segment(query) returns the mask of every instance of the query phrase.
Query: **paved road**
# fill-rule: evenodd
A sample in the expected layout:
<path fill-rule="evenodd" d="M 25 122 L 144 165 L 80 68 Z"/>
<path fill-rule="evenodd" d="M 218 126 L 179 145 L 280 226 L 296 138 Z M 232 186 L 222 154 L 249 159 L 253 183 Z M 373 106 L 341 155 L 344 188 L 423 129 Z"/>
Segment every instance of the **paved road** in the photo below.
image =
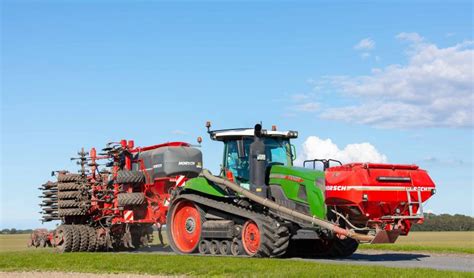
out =
<path fill-rule="evenodd" d="M 374 265 L 391 267 L 412 268 L 428 268 L 442 270 L 450 270 L 457 271 L 474 272 L 474 255 L 466 254 L 435 254 L 420 252 L 403 252 L 371 250 L 359 250 L 349 258 L 341 259 L 304 258 L 288 258 L 294 260 L 314 261 L 320 263 L 350 264 L 359 265 Z M 172 252 L 169 248 L 165 248 L 158 246 L 154 246 L 150 248 L 145 248 L 136 252 L 155 254 L 172 254 Z"/>
<path fill-rule="evenodd" d="M 342 264 L 367 265 L 372 265 L 407 268 L 428 268 L 442 270 L 450 270 L 459 271 L 474 272 L 474 255 L 448 254 L 434 254 L 414 252 L 416 253 L 385 251 L 376 251 L 362 250 L 357 252 L 350 257 L 345 259 L 339 259 L 335 260 L 331 259 L 301 259 L 311 261 Z"/>

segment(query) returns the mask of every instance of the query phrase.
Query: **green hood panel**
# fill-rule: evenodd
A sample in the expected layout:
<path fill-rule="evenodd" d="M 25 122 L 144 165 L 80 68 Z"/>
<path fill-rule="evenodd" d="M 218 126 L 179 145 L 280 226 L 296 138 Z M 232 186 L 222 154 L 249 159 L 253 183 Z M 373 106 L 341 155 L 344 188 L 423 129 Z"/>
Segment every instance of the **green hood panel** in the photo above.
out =
<path fill-rule="evenodd" d="M 191 179 L 187 181 L 184 187 L 184 189 L 189 190 L 187 189 L 192 190 L 200 192 L 218 197 L 224 197 L 228 194 L 220 187 L 208 181 L 206 178 L 202 177 L 197 177 Z"/>
<path fill-rule="evenodd" d="M 316 217 L 324 219 L 326 215 L 325 197 L 324 193 L 325 185 L 325 175 L 323 171 L 318 171 L 300 167 L 291 167 L 276 165 L 271 167 L 269 184 L 276 185 L 280 185 L 287 198 L 291 200 L 309 205 L 311 213 Z M 306 199 L 302 199 L 299 193 L 301 186 L 304 186 L 306 190 Z"/>

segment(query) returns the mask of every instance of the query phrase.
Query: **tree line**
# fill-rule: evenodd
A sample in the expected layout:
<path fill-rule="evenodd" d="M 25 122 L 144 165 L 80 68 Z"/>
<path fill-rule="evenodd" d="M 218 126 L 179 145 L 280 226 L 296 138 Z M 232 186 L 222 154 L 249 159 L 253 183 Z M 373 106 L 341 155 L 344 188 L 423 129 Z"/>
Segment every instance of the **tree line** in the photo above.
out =
<path fill-rule="evenodd" d="M 474 231 L 474 218 L 469 216 L 458 214 L 451 215 L 449 214 L 442 214 L 438 215 L 430 213 L 425 213 L 425 220 L 423 224 L 413 224 L 411 231 Z"/>

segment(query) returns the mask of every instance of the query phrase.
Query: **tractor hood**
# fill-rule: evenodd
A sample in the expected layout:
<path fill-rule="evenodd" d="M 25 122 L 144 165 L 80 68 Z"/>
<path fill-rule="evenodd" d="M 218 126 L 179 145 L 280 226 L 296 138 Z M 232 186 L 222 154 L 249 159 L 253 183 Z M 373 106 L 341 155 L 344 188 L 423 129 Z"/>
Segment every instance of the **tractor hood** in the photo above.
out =
<path fill-rule="evenodd" d="M 324 200 L 325 188 L 325 176 L 324 172 L 300 167 L 291 167 L 280 165 L 273 165 L 271 168 L 268 179 L 268 185 L 279 185 L 283 191 L 286 198 L 297 202 L 309 206 L 309 211 L 315 216 L 322 218 L 326 218 L 326 208 Z"/>

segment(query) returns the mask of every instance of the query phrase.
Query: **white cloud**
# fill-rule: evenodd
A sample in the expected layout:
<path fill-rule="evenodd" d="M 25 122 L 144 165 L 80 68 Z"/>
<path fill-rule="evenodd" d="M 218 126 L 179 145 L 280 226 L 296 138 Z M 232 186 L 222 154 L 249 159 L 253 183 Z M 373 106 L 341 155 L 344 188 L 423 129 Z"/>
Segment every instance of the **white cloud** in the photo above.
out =
<path fill-rule="evenodd" d="M 408 33 L 406 32 L 401 32 L 403 33 L 399 33 L 396 37 L 398 39 L 405 40 L 417 43 L 424 41 L 424 38 L 417 33 L 413 32 Z"/>
<path fill-rule="evenodd" d="M 370 53 L 368 52 L 364 52 L 361 54 L 361 58 L 366 59 L 370 57 Z"/>
<path fill-rule="evenodd" d="M 380 69 L 374 69 L 370 75 L 362 76 L 335 76 L 323 78 L 325 82 L 318 82 L 318 86 L 324 84 L 332 90 L 340 92 L 344 96 L 359 104 L 339 107 L 330 107 L 321 113 L 321 118 L 339 120 L 386 128 L 448 127 L 473 127 L 474 81 L 473 64 L 474 60 L 473 41 L 468 41 L 449 47 L 441 48 L 434 44 L 426 43 L 424 38 L 416 33 L 400 33 L 395 37 L 411 42 L 408 54 L 409 60 L 406 65 L 393 64 Z"/>
<path fill-rule="evenodd" d="M 316 102 L 305 102 L 307 103 L 303 103 L 293 106 L 293 110 L 304 112 L 314 112 L 320 109 L 320 104 Z"/>
<path fill-rule="evenodd" d="M 362 162 L 385 163 L 388 161 L 386 155 L 382 154 L 371 144 L 366 142 L 364 143 L 347 144 L 344 148 L 340 148 L 330 139 L 322 139 L 316 136 L 309 136 L 304 142 L 302 146 L 302 154 L 298 155 L 297 164 L 302 165 L 303 160 L 312 159 L 328 159 L 330 158 L 338 160 L 344 163 L 357 162 Z"/>
<path fill-rule="evenodd" d="M 354 46 L 354 49 L 359 50 L 365 50 L 365 51 L 374 49 L 375 47 L 375 41 L 370 38 L 365 38 L 360 41 Z"/>

